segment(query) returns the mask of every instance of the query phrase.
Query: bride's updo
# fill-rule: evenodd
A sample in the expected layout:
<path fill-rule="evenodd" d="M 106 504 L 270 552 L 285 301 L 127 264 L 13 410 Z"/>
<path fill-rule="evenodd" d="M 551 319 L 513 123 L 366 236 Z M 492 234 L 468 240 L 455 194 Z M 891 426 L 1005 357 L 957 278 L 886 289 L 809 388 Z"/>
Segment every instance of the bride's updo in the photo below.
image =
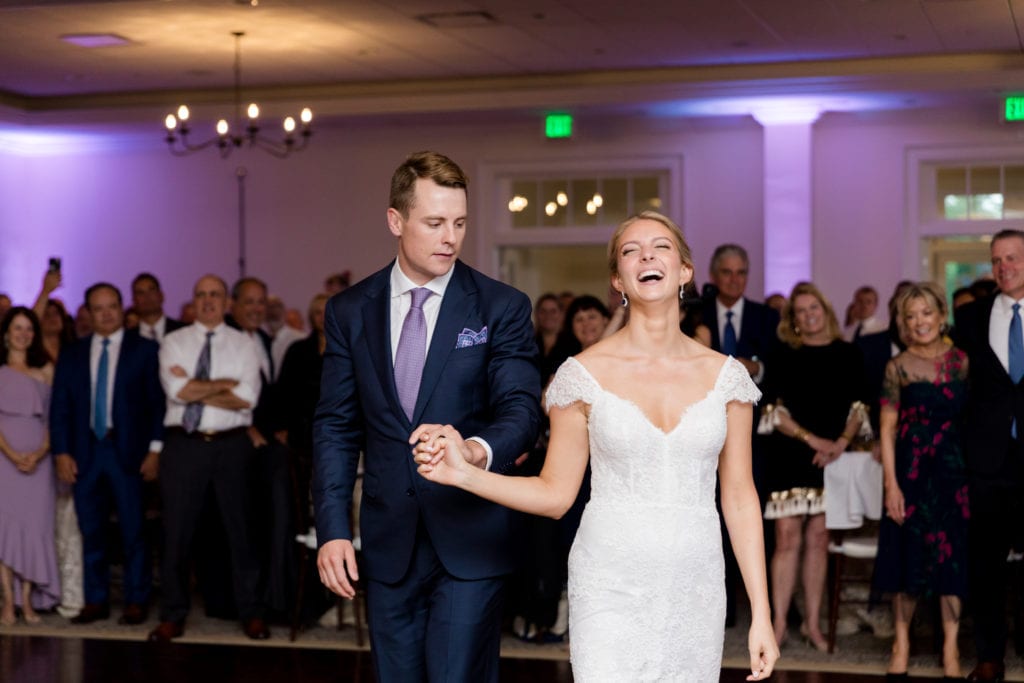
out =
<path fill-rule="evenodd" d="M 617 260 L 620 243 L 623 233 L 634 223 L 641 220 L 650 220 L 664 225 L 669 231 L 679 251 L 682 263 L 692 270 L 694 267 L 690 248 L 683 235 L 681 228 L 668 217 L 653 210 L 646 210 L 628 218 L 618 226 L 611 239 L 608 246 L 608 258 L 609 270 L 612 275 L 617 275 Z"/>

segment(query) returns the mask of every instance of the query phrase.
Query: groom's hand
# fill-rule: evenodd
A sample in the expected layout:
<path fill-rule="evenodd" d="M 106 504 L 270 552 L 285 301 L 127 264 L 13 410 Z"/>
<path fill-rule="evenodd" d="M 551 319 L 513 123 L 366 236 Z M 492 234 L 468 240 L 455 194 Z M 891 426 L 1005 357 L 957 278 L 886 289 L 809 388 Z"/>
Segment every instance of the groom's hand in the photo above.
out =
<path fill-rule="evenodd" d="M 459 432 L 450 425 L 428 424 L 422 424 L 409 437 L 409 444 L 413 446 L 413 456 L 418 464 L 426 464 L 433 466 L 440 462 L 444 458 L 446 451 L 460 455 L 465 461 L 474 466 L 483 469 L 487 464 L 487 452 L 476 440 L 464 440 Z"/>
<path fill-rule="evenodd" d="M 355 595 L 355 589 L 352 583 L 359 580 L 354 548 L 350 540 L 342 539 L 335 539 L 324 544 L 319 550 L 317 560 L 317 565 L 321 581 L 330 590 L 339 596 L 352 600 Z"/>

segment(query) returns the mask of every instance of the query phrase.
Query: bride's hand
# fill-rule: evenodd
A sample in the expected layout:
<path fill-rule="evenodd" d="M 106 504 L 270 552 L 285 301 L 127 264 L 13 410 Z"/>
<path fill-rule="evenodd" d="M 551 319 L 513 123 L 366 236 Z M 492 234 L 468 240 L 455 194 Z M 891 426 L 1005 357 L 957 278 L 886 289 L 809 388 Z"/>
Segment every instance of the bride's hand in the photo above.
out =
<path fill-rule="evenodd" d="M 748 644 L 752 674 L 746 677 L 746 681 L 763 681 L 770 676 L 780 655 L 779 648 L 775 640 L 774 633 L 770 623 L 759 623 L 755 621 L 751 626 L 748 637 Z"/>
<path fill-rule="evenodd" d="M 469 449 L 459 432 L 449 425 L 422 425 L 410 436 L 410 442 L 415 444 L 412 452 L 420 474 L 429 481 L 442 484 L 458 486 L 474 467 L 468 461 L 471 456 Z"/>

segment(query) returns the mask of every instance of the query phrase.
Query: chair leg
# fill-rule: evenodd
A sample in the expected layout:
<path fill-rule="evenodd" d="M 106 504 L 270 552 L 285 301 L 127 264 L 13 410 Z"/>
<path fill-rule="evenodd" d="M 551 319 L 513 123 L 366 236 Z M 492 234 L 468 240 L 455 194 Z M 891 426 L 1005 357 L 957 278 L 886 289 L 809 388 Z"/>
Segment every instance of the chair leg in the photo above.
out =
<path fill-rule="evenodd" d="M 295 642 L 300 625 L 304 596 L 306 579 L 307 567 L 309 559 L 309 552 L 306 546 L 303 545 L 300 552 L 299 569 L 298 580 L 294 604 L 291 617 L 290 641 Z"/>
<path fill-rule="evenodd" d="M 828 646 L 828 653 L 833 655 L 835 648 L 836 634 L 840 599 L 842 584 L 842 576 L 844 561 L 844 556 L 840 553 L 832 553 L 830 558 L 832 566 L 832 575 L 829 610 L 828 632 L 827 636 Z"/>

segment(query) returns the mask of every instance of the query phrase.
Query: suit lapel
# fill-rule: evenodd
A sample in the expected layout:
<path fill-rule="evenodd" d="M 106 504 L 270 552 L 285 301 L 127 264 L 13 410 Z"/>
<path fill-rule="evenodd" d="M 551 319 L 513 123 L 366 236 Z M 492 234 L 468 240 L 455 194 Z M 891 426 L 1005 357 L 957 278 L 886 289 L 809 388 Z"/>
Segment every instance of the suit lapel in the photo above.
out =
<path fill-rule="evenodd" d="M 981 345 L 984 349 L 984 354 L 986 361 L 992 365 L 996 373 L 1005 378 L 1007 382 L 1012 384 L 1012 380 L 1007 370 L 993 349 L 991 344 L 990 333 L 990 325 L 991 317 L 995 302 L 997 296 L 992 296 L 985 303 L 979 317 L 979 323 L 977 332 L 980 336 Z"/>
<path fill-rule="evenodd" d="M 454 266 L 455 270 L 445 291 L 438 317 L 432 336 L 425 363 L 412 423 L 418 424 L 428 399 L 435 389 L 448 358 L 454 349 L 459 334 L 462 330 L 477 294 L 468 275 L 467 268 L 458 260 Z"/>
<path fill-rule="evenodd" d="M 378 274 L 378 280 L 366 295 L 367 299 L 363 305 L 364 328 L 364 338 L 381 387 L 387 400 L 395 413 L 405 418 L 397 393 L 391 350 L 390 297 L 390 266 Z"/>

